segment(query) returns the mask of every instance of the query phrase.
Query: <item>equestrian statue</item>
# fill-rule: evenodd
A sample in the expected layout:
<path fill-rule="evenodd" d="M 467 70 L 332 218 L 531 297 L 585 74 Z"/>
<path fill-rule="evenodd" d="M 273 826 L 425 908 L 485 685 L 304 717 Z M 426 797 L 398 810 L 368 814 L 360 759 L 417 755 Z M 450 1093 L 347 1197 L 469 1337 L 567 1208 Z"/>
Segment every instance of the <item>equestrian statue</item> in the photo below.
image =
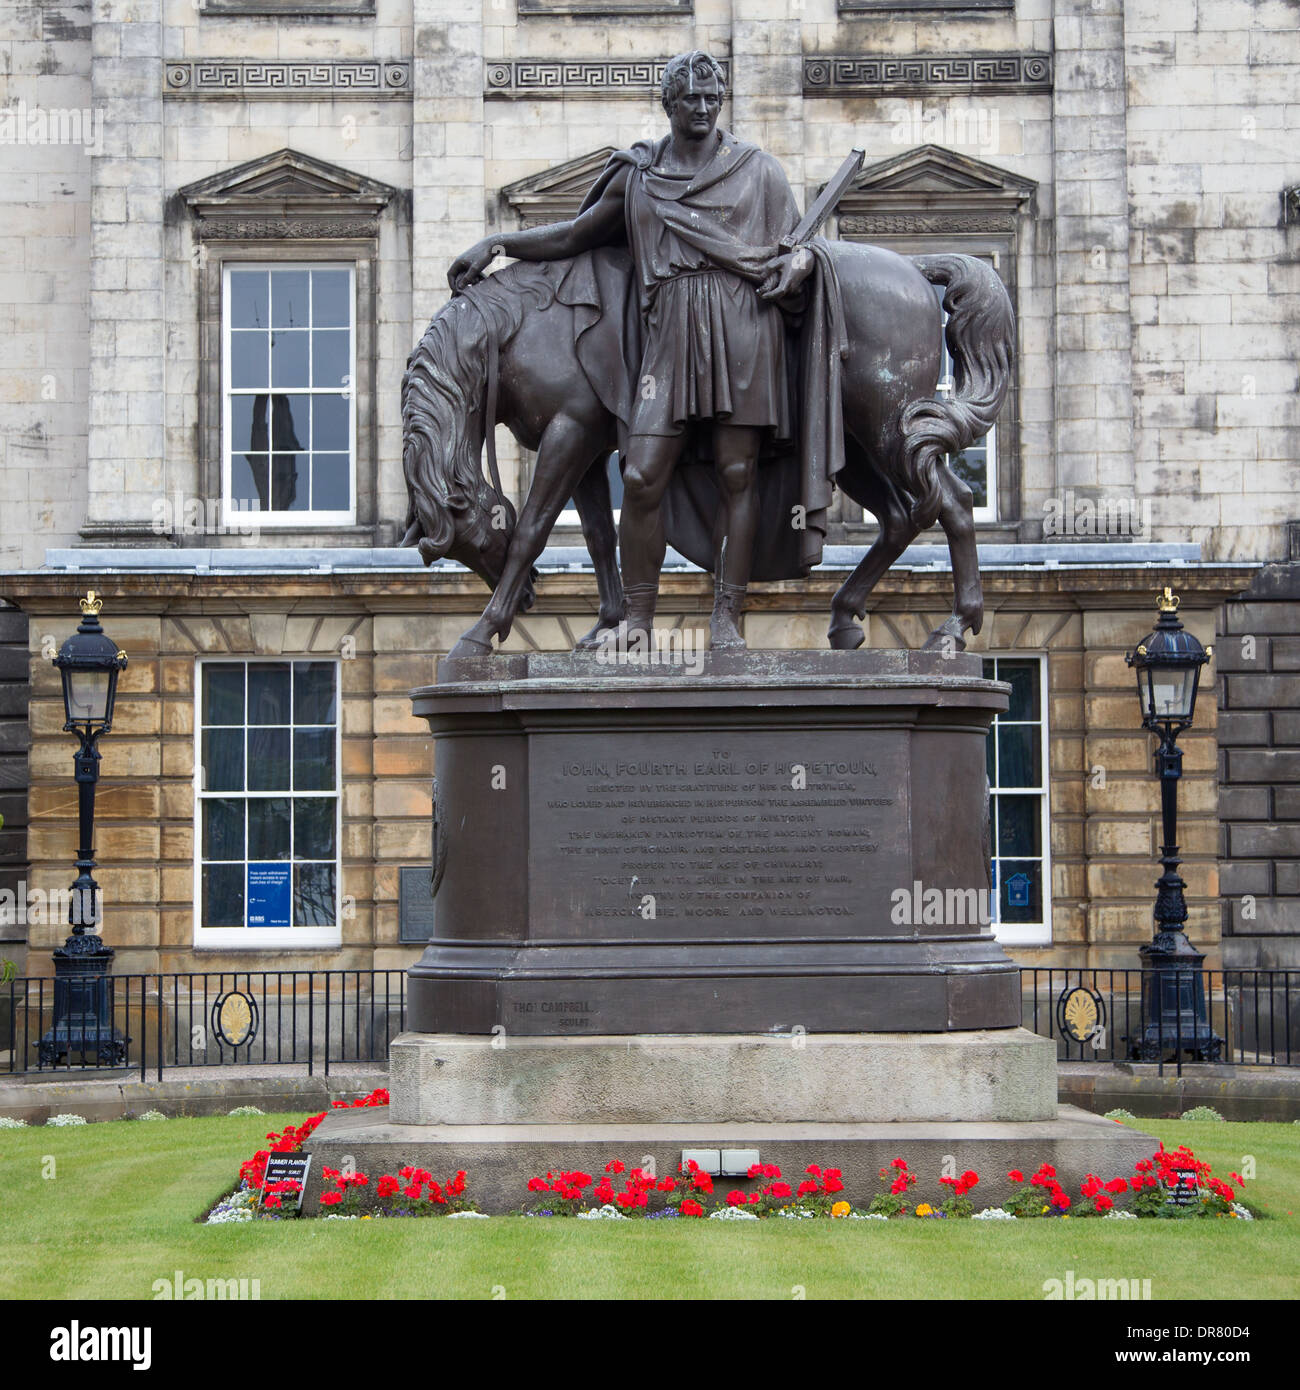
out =
<path fill-rule="evenodd" d="M 601 603 L 595 626 L 577 645 L 650 641 L 666 544 L 715 576 L 710 645 L 717 650 L 744 647 L 738 622 L 749 583 L 804 577 L 820 560 L 835 486 L 875 516 L 880 534 L 832 600 L 828 642 L 837 649 L 860 646 L 866 596 L 917 535 L 937 521 L 947 537 L 954 579 L 954 609 L 926 644 L 964 647 L 964 632 L 980 630 L 983 608 L 970 490 L 945 462 L 988 432 L 1011 383 L 1015 323 L 1008 294 L 991 266 L 957 253 L 913 257 L 815 235 L 862 163 L 856 150 L 803 218 L 779 161 L 717 125 L 726 88 L 721 68 L 699 50 L 669 61 L 661 82 L 669 134 L 613 153 L 573 220 L 482 239 L 451 263 L 451 296 L 410 357 L 402 386 L 403 460 L 410 501 L 404 544 L 417 545 L 426 564 L 447 555 L 478 573 L 493 590 L 483 614 L 452 649 L 453 656 L 486 655 L 534 599 L 535 564 L 565 503 L 573 497 L 594 566 Z M 518 515 L 501 487 L 492 436 L 499 423 L 537 456 L 533 479 Z M 616 543 L 606 460 L 618 450 L 624 496 Z M 937 396 L 945 330 L 955 389 Z M 485 276 L 500 255 L 514 263 Z"/>

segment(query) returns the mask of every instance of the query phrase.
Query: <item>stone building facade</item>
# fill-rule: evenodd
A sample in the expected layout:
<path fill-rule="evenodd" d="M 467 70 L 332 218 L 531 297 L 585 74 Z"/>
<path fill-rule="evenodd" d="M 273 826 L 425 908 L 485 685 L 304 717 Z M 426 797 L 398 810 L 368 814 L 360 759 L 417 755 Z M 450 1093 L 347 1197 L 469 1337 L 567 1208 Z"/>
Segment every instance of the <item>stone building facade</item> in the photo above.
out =
<path fill-rule="evenodd" d="M 1296 558 L 1288 550 L 1300 472 L 1300 162 L 1294 141 L 1300 36 L 1287 0 L 984 0 L 958 7 L 896 0 L 96 0 L 95 4 L 31 2 L 8 11 L 0 116 L 1 321 L 0 660 L 26 640 L 29 686 L 14 660 L 0 670 L 0 879 L 47 893 L 69 880 L 76 825 L 51 639 L 66 637 L 87 587 L 103 595 L 105 628 L 131 655 L 104 758 L 97 827 L 108 938 L 126 971 L 405 966 L 420 949 L 410 874 L 428 861 L 432 746 L 405 699 L 483 606 L 479 580 L 396 548 L 405 515 L 399 385 L 407 353 L 446 298 L 447 264 L 484 233 L 571 216 L 610 150 L 663 131 L 656 76 L 669 55 L 700 46 L 724 61 L 730 86 L 722 123 L 778 156 L 805 205 L 855 145 L 866 161 L 826 234 L 913 251 L 962 250 L 992 262 L 1011 292 L 1019 320 L 1016 380 L 993 437 L 973 456 L 988 617 L 973 647 L 1021 692 L 990 762 L 1005 823 L 1001 936 L 1023 964 L 1136 967 L 1155 891 L 1158 793 L 1124 655 L 1151 628 L 1157 590 L 1175 587 L 1188 627 L 1220 653 L 1187 736 L 1179 807 L 1192 940 L 1218 965 L 1300 966 Z M 821 645 L 829 597 L 873 534 L 872 519 L 840 499 L 828 562 L 807 585 L 756 585 L 744 625 L 751 646 Z M 950 603 L 951 579 L 936 532 L 914 547 L 872 596 L 869 643 L 917 646 Z M 561 650 L 590 625 L 597 599 L 576 526 L 560 526 L 533 609 L 510 643 Z M 243 872 L 288 825 L 315 847 L 293 860 L 291 924 L 258 927 Z M 61 921 L 0 926 L 0 949 L 30 974 L 47 974 Z M 332 785 L 290 786 L 251 787 L 252 770 L 284 745 L 331 768 Z M 685 566 L 667 573 L 663 612 L 672 622 L 707 627 L 709 581 Z M 266 403 L 280 371 L 313 403 L 287 424 Z M 524 490 L 532 460 L 500 432 L 508 486 Z M 209 763 L 238 743 L 241 785 L 210 785 Z M 231 815 L 245 827 L 239 859 L 217 844 Z M 281 293 L 312 309 L 278 321 Z M 276 717 L 256 723 L 253 689 Z"/>

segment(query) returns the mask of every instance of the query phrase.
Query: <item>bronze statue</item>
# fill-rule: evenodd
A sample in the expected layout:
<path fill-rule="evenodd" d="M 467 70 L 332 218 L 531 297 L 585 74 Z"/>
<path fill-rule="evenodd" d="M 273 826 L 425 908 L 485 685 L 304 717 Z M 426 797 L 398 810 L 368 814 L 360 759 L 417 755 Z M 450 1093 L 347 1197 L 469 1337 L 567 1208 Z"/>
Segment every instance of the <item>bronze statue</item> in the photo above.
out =
<path fill-rule="evenodd" d="M 533 566 L 566 499 L 574 496 L 595 567 L 602 602 L 596 625 L 579 645 L 592 645 L 615 630 L 628 640 L 650 634 L 666 542 L 716 576 L 711 638 L 714 648 L 743 647 L 737 620 L 749 581 L 801 577 L 820 560 L 834 485 L 876 516 L 881 535 L 832 603 L 831 646 L 857 647 L 866 595 L 918 532 L 938 520 L 947 534 L 954 568 L 955 609 L 931 640 L 980 630 L 982 607 L 969 489 L 945 466 L 944 455 L 969 446 L 992 426 L 1009 385 L 1014 332 L 1010 302 L 994 271 L 964 255 L 903 258 L 878 248 L 812 237 L 834 198 L 824 196 L 803 221 L 778 161 L 716 125 L 725 91 L 721 71 L 705 53 L 673 58 L 662 77 L 670 135 L 614 153 L 573 221 L 484 239 L 454 261 L 448 274 L 454 298 L 435 318 L 412 356 L 403 382 L 404 464 L 411 500 L 405 543 L 418 544 L 426 561 L 448 554 L 475 569 L 495 590 L 483 615 L 454 648 L 455 655 L 486 653 L 532 599 Z M 491 437 L 498 421 L 539 454 L 533 484 L 518 519 L 500 487 Z M 614 446 L 620 451 L 625 491 L 619 534 L 623 571 L 619 585 L 604 459 Z M 957 389 L 949 401 L 936 398 L 942 327 L 932 283 L 943 285 Z M 504 253 L 520 263 L 483 279 L 491 260 Z M 492 483 L 483 480 L 478 457 L 486 439 Z"/>

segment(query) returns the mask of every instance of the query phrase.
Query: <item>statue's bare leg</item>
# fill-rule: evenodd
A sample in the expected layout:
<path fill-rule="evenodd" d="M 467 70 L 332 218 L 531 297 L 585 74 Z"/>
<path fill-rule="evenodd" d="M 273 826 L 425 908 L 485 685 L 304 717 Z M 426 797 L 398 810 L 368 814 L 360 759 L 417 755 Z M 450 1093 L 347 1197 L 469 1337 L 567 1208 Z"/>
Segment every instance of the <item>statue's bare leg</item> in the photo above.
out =
<path fill-rule="evenodd" d="M 977 635 L 983 622 L 983 596 L 978 561 L 971 489 L 942 464 L 939 469 L 943 499 L 938 519 L 947 537 L 952 565 L 954 588 L 954 604 L 952 614 L 928 638 L 922 649 L 965 650 L 964 632 L 968 630 Z"/>
<path fill-rule="evenodd" d="M 715 650 L 744 648 L 745 644 L 738 624 L 750 576 L 758 519 L 759 500 L 755 484 L 761 435 L 757 428 L 716 424 L 713 431 L 715 464 L 722 501 L 723 523 L 715 557 L 715 600 L 710 624 L 711 648 Z"/>
<path fill-rule="evenodd" d="M 528 588 L 533 563 L 540 554 L 566 501 L 571 497 L 592 461 L 589 451 L 594 429 L 592 421 L 565 415 L 554 417 L 545 429 L 539 447 L 534 480 L 516 522 L 502 575 L 480 619 L 462 635 L 449 654 L 453 658 L 490 654 L 493 635 L 505 640 Z"/>
<path fill-rule="evenodd" d="M 842 489 L 874 515 L 880 527 L 876 540 L 832 600 L 828 639 L 832 648 L 851 650 L 861 646 L 865 634 L 857 621 L 865 617 L 865 602 L 869 593 L 903 553 L 918 533 L 904 502 L 885 482 L 879 469 L 872 465 L 859 446 L 849 447 L 847 465 L 839 477 Z"/>
<path fill-rule="evenodd" d="M 626 608 L 616 552 L 616 535 L 613 518 L 606 453 L 602 452 L 580 481 L 573 494 L 588 550 L 592 558 L 600 600 L 596 624 L 576 642 L 575 650 L 591 649 L 600 646 L 602 634 L 617 628 L 624 617 Z"/>
<path fill-rule="evenodd" d="M 626 637 L 629 643 L 639 643 L 648 651 L 653 641 L 653 621 L 666 543 L 660 504 L 685 442 L 685 433 L 673 436 L 631 435 L 623 477 L 624 493 L 619 529 L 619 540 L 627 615 Z"/>

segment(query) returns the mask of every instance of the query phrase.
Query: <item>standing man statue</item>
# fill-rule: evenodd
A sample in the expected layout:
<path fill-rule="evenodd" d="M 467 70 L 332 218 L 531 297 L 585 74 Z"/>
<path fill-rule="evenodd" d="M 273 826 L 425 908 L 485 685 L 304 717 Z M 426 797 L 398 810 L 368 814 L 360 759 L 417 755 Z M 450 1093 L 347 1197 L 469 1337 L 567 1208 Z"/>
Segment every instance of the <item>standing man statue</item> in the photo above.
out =
<path fill-rule="evenodd" d="M 665 67 L 660 90 L 671 133 L 614 153 L 573 221 L 483 239 L 450 266 L 449 281 L 455 292 L 476 280 L 497 254 L 534 262 L 566 259 L 603 245 L 626 243 L 634 263 L 642 315 L 641 366 L 623 463 L 624 492 L 619 533 L 629 643 L 649 644 L 666 544 L 662 502 L 685 449 L 712 455 L 720 499 L 713 537 L 715 594 L 710 630 L 713 649 L 744 647 L 738 621 L 750 575 L 760 516 L 756 474 L 765 444 L 790 441 L 798 428 L 782 301 L 788 306 L 815 264 L 807 249 L 790 249 L 788 239 L 799 220 L 798 206 L 783 170 L 774 157 L 716 126 L 726 87 L 721 69 L 709 55 L 698 50 L 673 58 Z"/>

